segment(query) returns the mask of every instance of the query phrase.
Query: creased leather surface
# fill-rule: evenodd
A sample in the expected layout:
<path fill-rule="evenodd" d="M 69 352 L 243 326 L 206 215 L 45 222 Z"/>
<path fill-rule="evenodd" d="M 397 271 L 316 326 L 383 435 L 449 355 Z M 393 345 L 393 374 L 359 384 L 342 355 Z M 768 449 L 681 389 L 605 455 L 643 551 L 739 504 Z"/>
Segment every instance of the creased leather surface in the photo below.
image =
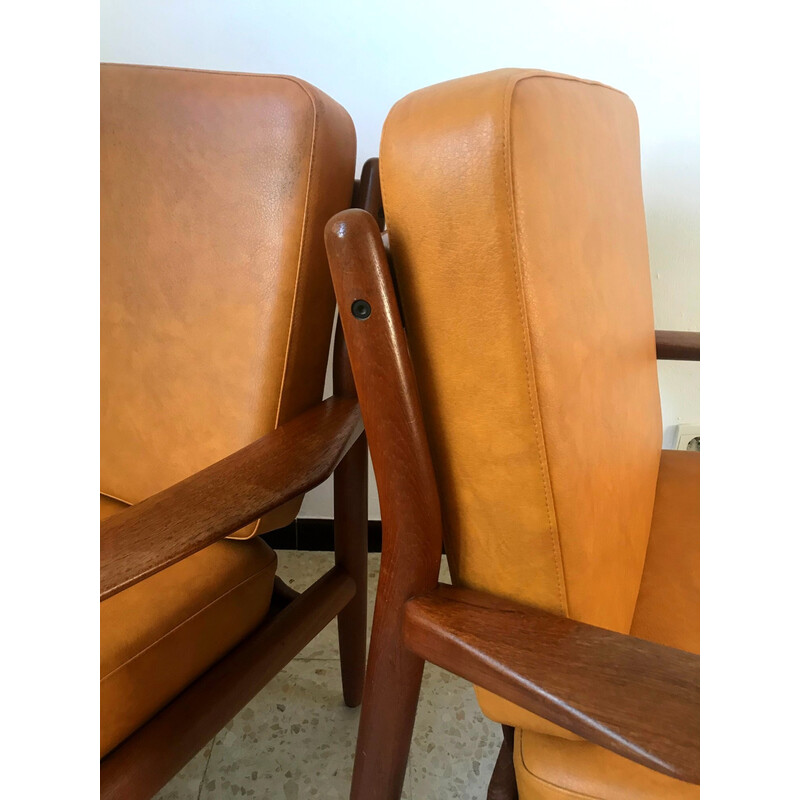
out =
<path fill-rule="evenodd" d="M 348 114 L 325 94 L 294 78 L 104 64 L 101 70 L 101 492 L 136 503 L 233 452 L 321 399 L 334 306 L 322 235 L 328 217 L 349 205 L 355 164 L 355 133 Z M 261 531 L 288 523 L 299 510 L 302 497 L 262 521 Z"/>
<path fill-rule="evenodd" d="M 448 555 L 455 582 L 628 633 L 639 588 L 653 506 L 662 436 L 636 112 L 628 97 L 608 87 L 564 76 L 525 70 L 501 70 L 432 86 L 405 97 L 389 112 L 381 144 L 381 176 L 388 230 L 442 501 Z"/>

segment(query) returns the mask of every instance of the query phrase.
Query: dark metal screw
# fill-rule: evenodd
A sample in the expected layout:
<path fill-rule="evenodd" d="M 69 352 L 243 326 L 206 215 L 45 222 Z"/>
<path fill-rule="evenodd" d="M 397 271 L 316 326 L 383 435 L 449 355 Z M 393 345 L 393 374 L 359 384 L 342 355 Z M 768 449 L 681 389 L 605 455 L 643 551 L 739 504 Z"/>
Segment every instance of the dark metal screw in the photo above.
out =
<path fill-rule="evenodd" d="M 361 320 L 367 319 L 371 314 L 371 306 L 366 300 L 358 299 L 351 304 L 351 311 L 354 317 Z"/>

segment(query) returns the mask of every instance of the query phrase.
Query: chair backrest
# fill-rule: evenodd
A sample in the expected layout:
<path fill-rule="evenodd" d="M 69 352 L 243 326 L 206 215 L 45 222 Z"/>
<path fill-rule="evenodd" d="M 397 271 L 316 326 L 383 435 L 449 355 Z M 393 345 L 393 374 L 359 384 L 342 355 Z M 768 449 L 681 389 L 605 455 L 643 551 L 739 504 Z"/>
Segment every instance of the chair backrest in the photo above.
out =
<path fill-rule="evenodd" d="M 355 169 L 355 132 L 348 113 L 323 93 L 296 78 L 108 64 L 101 66 L 101 493 L 128 503 L 140 501 L 242 447 L 321 400 L 335 305 L 323 245 L 323 225 L 332 214 L 349 206 Z M 299 508 L 301 498 L 272 514 L 261 530 L 288 523 Z"/>
<path fill-rule="evenodd" d="M 395 105 L 385 122 L 380 153 L 381 180 L 389 240 L 441 498 L 447 553 L 455 581 L 612 629 L 628 631 L 636 601 L 649 534 L 661 445 L 661 426 L 650 277 L 641 182 L 637 113 L 628 97 L 612 88 L 563 75 L 511 68 L 447 82 L 411 94 Z"/>

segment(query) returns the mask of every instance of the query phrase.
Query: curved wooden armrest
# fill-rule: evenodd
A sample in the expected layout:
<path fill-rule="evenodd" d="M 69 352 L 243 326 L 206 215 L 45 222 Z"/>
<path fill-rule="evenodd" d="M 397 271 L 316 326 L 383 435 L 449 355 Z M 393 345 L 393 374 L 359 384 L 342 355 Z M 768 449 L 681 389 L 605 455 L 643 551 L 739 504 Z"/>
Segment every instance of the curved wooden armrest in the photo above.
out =
<path fill-rule="evenodd" d="M 100 536 L 101 572 L 101 601 L 213 543 L 300 494 L 318 485 L 327 478 L 364 430 L 357 399 L 348 397 L 331 397 L 317 406 L 235 453 L 163 491 L 103 521 Z"/>
<path fill-rule="evenodd" d="M 661 360 L 673 360 L 700 361 L 700 333 L 688 331 L 674 331 L 656 330 L 655 333 L 657 358 Z"/>
<path fill-rule="evenodd" d="M 405 605 L 404 638 L 407 647 L 418 655 L 586 739 L 652 769 L 686 782 L 699 783 L 699 656 L 553 615 L 479 592 L 440 585 L 434 592 L 409 600 Z"/>

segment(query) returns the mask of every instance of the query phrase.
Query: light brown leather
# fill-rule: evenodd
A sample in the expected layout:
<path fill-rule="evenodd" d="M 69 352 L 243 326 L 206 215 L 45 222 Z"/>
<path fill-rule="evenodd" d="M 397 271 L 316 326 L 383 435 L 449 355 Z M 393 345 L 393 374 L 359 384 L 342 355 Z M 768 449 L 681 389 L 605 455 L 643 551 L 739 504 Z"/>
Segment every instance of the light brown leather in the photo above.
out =
<path fill-rule="evenodd" d="M 131 505 L 118 499 L 101 494 L 100 497 L 100 520 L 105 519 Z"/>
<path fill-rule="evenodd" d="M 661 456 L 654 511 L 644 571 L 631 631 L 632 635 L 699 654 L 700 640 L 699 542 L 700 522 L 700 457 L 698 453 L 663 450 Z M 480 687 L 474 687 L 483 713 L 494 721 L 528 731 L 580 741 L 580 737 Z"/>
<path fill-rule="evenodd" d="M 348 113 L 321 92 L 294 78 L 104 64 L 101 79 L 101 520 L 230 454 L 321 399 L 335 302 L 323 247 L 323 225 L 331 215 L 349 205 L 355 162 L 355 134 Z M 256 627 L 268 611 L 276 567 L 276 555 L 258 538 L 245 542 L 221 541 L 101 603 L 101 756 L 117 745 Z M 301 504 L 301 497 L 259 521 L 259 532 L 290 522 Z M 238 535 L 253 535 L 255 523 Z"/>
<path fill-rule="evenodd" d="M 584 741 L 569 741 L 562 738 L 518 730 L 515 735 L 514 762 L 520 800 L 561 800 L 577 798 L 604 800 L 696 800 L 700 797 L 700 787 L 674 779 L 639 765 L 608 750 Z"/>
<path fill-rule="evenodd" d="M 661 435 L 652 303 L 640 170 L 637 116 L 631 100 L 615 89 L 569 77 L 526 70 L 501 70 L 441 84 L 413 93 L 394 106 L 385 123 L 381 145 L 381 179 L 388 230 L 442 501 L 448 557 L 455 582 L 628 633 L 638 593 L 653 508 Z"/>
<path fill-rule="evenodd" d="M 324 252 L 322 228 L 331 215 L 349 205 L 355 168 L 355 133 L 348 113 L 320 91 L 296 78 L 106 64 L 101 69 L 101 492 L 136 503 L 235 451 L 321 400 L 335 301 Z M 263 520 L 260 531 L 286 524 L 297 514 L 302 497 Z M 255 523 L 237 535 L 253 535 Z"/>
<path fill-rule="evenodd" d="M 643 577 L 631 630 L 631 635 L 699 654 L 700 644 L 700 453 L 664 450 L 662 454 L 654 511 Z"/>
<path fill-rule="evenodd" d="M 268 611 L 277 561 L 275 553 L 258 537 L 246 542 L 220 541 L 118 594 L 100 604 L 101 642 L 101 758 L 140 726 L 258 625 Z M 118 511 L 124 504 L 101 497 L 101 516 Z"/>
<path fill-rule="evenodd" d="M 652 521 L 654 539 L 670 530 L 667 507 L 680 493 L 671 455 L 661 456 L 661 428 L 650 277 L 641 182 L 637 115 L 630 99 L 612 88 L 567 76 L 527 70 L 501 70 L 428 87 L 404 98 L 389 112 L 381 144 L 381 178 L 388 233 L 442 501 L 447 553 L 455 582 L 628 634 L 636 611 L 639 631 L 661 632 L 663 626 L 644 619 L 650 613 L 672 614 L 655 587 L 657 571 L 678 567 L 680 556 L 663 544 L 652 547 L 646 570 L 653 576 L 642 582 Z M 524 758 L 529 770 L 519 778 L 522 797 L 651 797 L 696 797 L 696 788 L 667 778 L 610 753 L 477 687 L 478 700 L 489 717 L 522 728 L 536 755 Z M 688 545 L 691 512 L 677 546 Z M 657 480 L 663 480 L 657 508 L 654 513 Z M 653 607 L 637 613 L 637 599 Z"/>

